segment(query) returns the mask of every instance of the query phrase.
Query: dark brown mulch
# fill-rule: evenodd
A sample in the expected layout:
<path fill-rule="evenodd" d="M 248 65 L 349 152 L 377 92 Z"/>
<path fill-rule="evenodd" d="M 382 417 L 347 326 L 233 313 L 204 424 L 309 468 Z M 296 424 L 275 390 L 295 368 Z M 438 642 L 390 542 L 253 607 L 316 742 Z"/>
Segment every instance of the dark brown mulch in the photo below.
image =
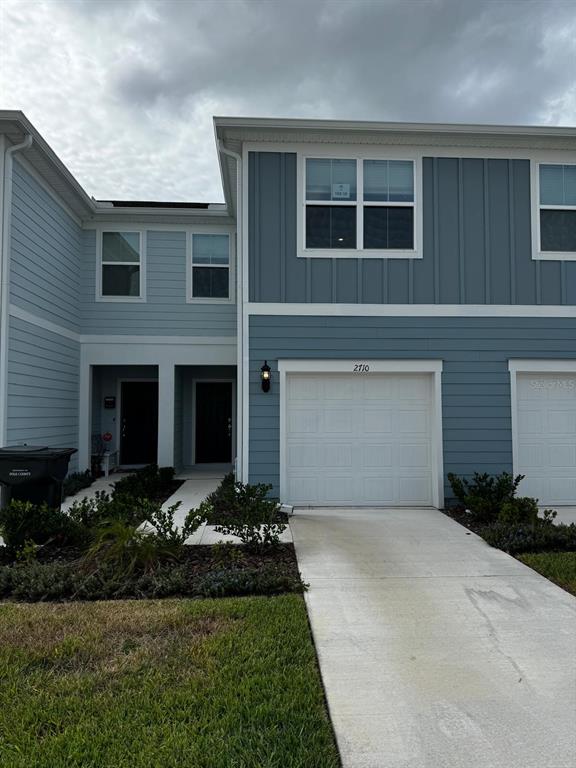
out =
<path fill-rule="evenodd" d="M 273 565 L 288 574 L 298 577 L 298 569 L 294 546 L 290 543 L 282 543 L 275 547 L 269 547 L 260 552 L 254 552 L 247 550 L 245 546 L 199 545 L 187 546 L 183 548 L 181 557 L 178 562 L 186 567 L 191 576 L 203 575 L 216 570 L 232 567 L 236 570 L 247 569 L 259 569 L 265 566 Z M 44 547 L 38 550 L 37 560 L 42 563 L 74 563 L 82 557 L 83 551 L 77 548 L 58 548 Z M 0 548 L 0 566 L 14 564 L 14 559 L 8 556 L 4 548 Z"/>
<path fill-rule="evenodd" d="M 454 520 L 469 530 L 481 536 L 481 531 L 485 528 L 485 524 L 480 523 L 474 520 L 472 515 L 466 511 L 464 507 L 460 506 L 455 506 L 440 510 L 446 515 Z"/>

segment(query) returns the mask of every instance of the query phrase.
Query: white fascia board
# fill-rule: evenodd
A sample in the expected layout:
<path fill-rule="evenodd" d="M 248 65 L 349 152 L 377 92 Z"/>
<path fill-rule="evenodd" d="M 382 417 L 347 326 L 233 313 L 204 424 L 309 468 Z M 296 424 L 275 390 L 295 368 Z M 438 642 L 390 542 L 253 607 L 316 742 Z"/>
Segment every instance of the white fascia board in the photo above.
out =
<path fill-rule="evenodd" d="M 224 117 L 214 116 L 215 133 L 220 136 L 221 131 L 227 128 L 248 129 L 281 129 L 372 132 L 441 133 L 495 135 L 516 136 L 537 136 L 576 137 L 576 127 L 538 126 L 521 126 L 492 124 L 434 123 L 418 123 L 367 121 L 323 120 L 314 119 L 280 118 Z"/>
<path fill-rule="evenodd" d="M 441 373 L 443 368 L 443 361 L 439 359 L 367 359 L 360 357 L 356 358 L 331 360 L 321 359 L 279 359 L 278 364 L 279 373 L 353 373 L 359 375 L 377 373 Z"/>
<path fill-rule="evenodd" d="M 380 304 L 298 303 L 261 303 L 249 302 L 246 307 L 248 315 L 289 316 L 316 316 L 385 317 L 535 317 L 576 318 L 576 305 L 508 305 L 440 304 Z"/>

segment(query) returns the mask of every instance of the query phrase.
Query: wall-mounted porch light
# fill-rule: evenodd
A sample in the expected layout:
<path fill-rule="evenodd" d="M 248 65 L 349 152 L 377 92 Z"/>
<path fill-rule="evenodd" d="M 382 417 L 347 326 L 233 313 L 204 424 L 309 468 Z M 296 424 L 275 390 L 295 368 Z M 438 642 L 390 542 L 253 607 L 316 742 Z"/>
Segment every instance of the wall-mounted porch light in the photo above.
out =
<path fill-rule="evenodd" d="M 271 369 L 269 365 L 268 367 L 267 361 L 264 361 L 264 365 L 261 368 L 261 384 L 263 392 L 267 392 L 270 390 L 271 376 Z"/>

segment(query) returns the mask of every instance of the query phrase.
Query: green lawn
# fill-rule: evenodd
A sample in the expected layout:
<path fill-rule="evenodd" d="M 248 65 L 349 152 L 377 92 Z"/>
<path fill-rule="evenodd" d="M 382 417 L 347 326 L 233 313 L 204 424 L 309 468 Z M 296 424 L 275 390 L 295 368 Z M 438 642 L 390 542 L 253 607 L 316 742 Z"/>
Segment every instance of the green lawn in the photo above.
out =
<path fill-rule="evenodd" d="M 541 574 L 569 592 L 576 595 L 576 552 L 545 552 L 547 553 L 529 554 L 518 555 L 518 559 Z"/>
<path fill-rule="evenodd" d="M 303 599 L 298 594 L 269 598 L 241 598 L 214 600 L 125 601 L 60 604 L 0 604 L 0 767 L 9 768 L 332 768 L 340 765 L 326 711 Z"/>

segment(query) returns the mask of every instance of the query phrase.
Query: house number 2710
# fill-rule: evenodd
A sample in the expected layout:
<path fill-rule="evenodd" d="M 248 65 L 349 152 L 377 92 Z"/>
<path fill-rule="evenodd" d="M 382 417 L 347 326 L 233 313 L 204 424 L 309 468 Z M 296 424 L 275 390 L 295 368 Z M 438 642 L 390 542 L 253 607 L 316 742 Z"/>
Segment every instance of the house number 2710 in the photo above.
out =
<path fill-rule="evenodd" d="M 353 372 L 362 373 L 364 373 L 369 372 L 370 368 L 371 367 L 367 364 L 359 363 L 360 364 L 355 364 L 353 368 Z"/>

